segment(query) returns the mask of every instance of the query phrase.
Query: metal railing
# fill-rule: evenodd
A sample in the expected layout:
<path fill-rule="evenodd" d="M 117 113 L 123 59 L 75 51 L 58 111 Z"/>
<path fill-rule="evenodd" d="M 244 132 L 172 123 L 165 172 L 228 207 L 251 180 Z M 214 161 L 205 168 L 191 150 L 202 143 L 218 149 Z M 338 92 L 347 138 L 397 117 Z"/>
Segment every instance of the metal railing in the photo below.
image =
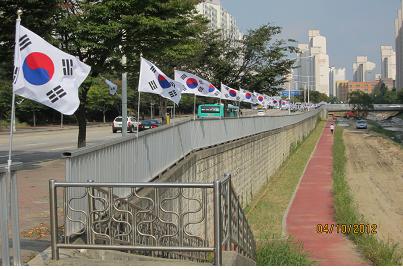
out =
<path fill-rule="evenodd" d="M 83 183 L 57 182 L 53 180 L 49 181 L 51 229 L 51 239 L 52 259 L 59 259 L 59 250 L 64 248 L 75 249 L 101 249 L 127 251 L 134 253 L 174 259 L 187 259 L 200 262 L 210 261 L 208 253 L 214 253 L 214 265 L 222 265 L 222 250 L 236 251 L 244 256 L 255 259 L 255 241 L 252 233 L 231 183 L 231 176 L 226 175 L 224 179 L 209 183 L 97 183 L 91 182 Z M 78 232 L 69 235 L 64 228 L 71 222 L 78 223 L 81 228 Z M 84 210 L 76 207 L 78 201 L 86 202 L 87 206 Z M 78 244 L 73 242 L 74 237 L 81 237 L 84 243 Z M 63 193 L 63 200 L 58 200 L 59 194 Z M 59 219 L 64 223 L 59 226 Z"/>
<path fill-rule="evenodd" d="M 84 183 L 89 179 L 95 180 L 97 183 L 112 182 L 126 183 L 135 182 L 149 182 L 156 178 L 188 155 L 194 151 L 226 143 L 243 138 L 282 128 L 316 118 L 323 112 L 322 108 L 305 113 L 287 116 L 248 117 L 237 119 L 207 120 L 200 120 L 183 122 L 172 126 L 166 126 L 140 133 L 139 137 L 130 136 L 95 146 L 64 153 L 66 160 L 66 170 L 65 181 L 70 182 L 79 182 Z M 75 222 L 66 228 L 68 232 L 74 232 L 78 229 Z M 86 206 L 82 203 L 81 208 Z"/>
<path fill-rule="evenodd" d="M 192 151 L 214 146 L 261 133 L 281 128 L 298 123 L 313 117 L 317 117 L 323 108 L 305 113 L 287 116 L 277 116 L 247 117 L 238 119 L 206 120 L 187 121 L 171 126 L 166 126 L 140 133 L 138 139 L 134 135 L 116 139 L 110 142 L 69 152 L 63 153 L 66 160 L 66 181 L 86 182 L 88 178 L 101 182 L 110 182 L 115 178 L 124 183 L 133 182 L 148 182 L 157 177 L 177 162 L 192 152 Z"/>
<path fill-rule="evenodd" d="M 1 165 L 0 168 L 0 234 L 1 256 L 0 255 L 1 265 L 6 266 L 11 265 L 11 257 L 12 257 L 13 265 L 17 266 L 21 266 L 20 242 L 19 223 L 18 194 L 16 172 L 23 165 L 20 163 L 13 163 L 9 169 L 7 165 Z M 9 244 L 10 239 L 12 239 L 12 248 Z M 12 249 L 12 256 L 10 254 L 10 249 Z M 11 229 L 12 234 L 8 233 Z"/>

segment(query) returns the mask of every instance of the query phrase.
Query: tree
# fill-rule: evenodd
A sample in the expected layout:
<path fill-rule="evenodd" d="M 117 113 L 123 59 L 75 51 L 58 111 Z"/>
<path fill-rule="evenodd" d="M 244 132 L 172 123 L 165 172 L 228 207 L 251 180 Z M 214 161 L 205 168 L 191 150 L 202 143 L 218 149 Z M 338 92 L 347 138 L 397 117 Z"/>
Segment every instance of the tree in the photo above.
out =
<path fill-rule="evenodd" d="M 329 98 L 326 94 L 318 92 L 319 91 L 310 91 L 310 102 L 315 103 L 326 102 L 330 99 Z"/>
<path fill-rule="evenodd" d="M 357 111 L 358 115 L 365 116 L 367 115 L 369 110 L 373 109 L 373 104 L 374 104 L 373 100 L 370 95 L 364 92 L 360 91 L 354 91 L 350 93 L 349 98 L 349 104 L 353 106 L 353 111 Z"/>
<path fill-rule="evenodd" d="M 119 96 L 111 96 L 108 89 L 106 85 L 101 85 L 99 81 L 98 83 L 94 83 L 91 87 L 88 92 L 88 105 L 89 109 L 96 111 L 101 111 L 103 115 L 103 123 L 106 123 L 106 112 L 116 107 L 117 103 L 120 103 L 120 99 Z"/>
<path fill-rule="evenodd" d="M 18 98 L 18 101 L 16 102 L 18 109 L 18 111 L 25 113 L 25 114 L 32 113 L 32 124 L 35 128 L 37 124 L 37 116 L 38 112 L 42 111 L 47 109 L 44 105 L 28 99 Z"/>
<path fill-rule="evenodd" d="M 286 81 L 286 77 L 294 65 L 295 61 L 288 58 L 289 54 L 297 51 L 296 47 L 291 45 L 295 42 L 292 39 L 287 41 L 276 38 L 281 32 L 281 28 L 270 24 L 266 24 L 256 29 L 250 31 L 245 35 L 243 39 L 235 42 L 230 40 L 221 40 L 218 38 L 211 38 L 206 40 L 207 46 L 205 53 L 201 59 L 197 73 L 211 80 L 217 84 L 221 82 L 225 83 L 233 87 L 241 87 L 251 91 L 258 91 L 265 94 L 272 95 L 277 95 Z"/>

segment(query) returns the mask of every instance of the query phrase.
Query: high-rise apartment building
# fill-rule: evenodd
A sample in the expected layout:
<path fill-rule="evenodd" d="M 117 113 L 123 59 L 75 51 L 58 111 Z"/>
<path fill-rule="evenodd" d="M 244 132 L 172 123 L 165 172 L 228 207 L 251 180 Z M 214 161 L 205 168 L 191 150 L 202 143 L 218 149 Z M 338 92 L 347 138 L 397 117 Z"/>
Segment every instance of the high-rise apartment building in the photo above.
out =
<path fill-rule="evenodd" d="M 391 79 L 396 80 L 396 54 L 392 46 L 381 46 L 381 79 Z"/>
<path fill-rule="evenodd" d="M 403 87 L 403 73 L 402 75 L 403 69 L 403 28 L 402 30 L 403 22 L 403 16 L 402 12 L 403 8 L 403 0 L 401 0 L 401 5 L 399 9 L 398 10 L 397 17 L 395 20 L 395 30 L 396 52 L 396 88 L 398 89 L 402 89 Z"/>
<path fill-rule="evenodd" d="M 300 53 L 297 58 L 297 63 L 299 66 L 297 75 L 299 83 L 299 87 L 305 89 L 309 87 L 310 90 L 315 90 L 325 94 L 329 96 L 329 57 L 327 53 L 327 45 L 326 38 L 320 35 L 320 30 L 310 30 L 308 34 L 309 40 L 309 44 L 299 44 L 298 47 L 300 49 Z"/>
<path fill-rule="evenodd" d="M 374 81 L 376 73 L 375 72 L 376 64 L 369 61 L 368 62 L 368 57 L 364 56 L 358 56 L 355 63 L 353 63 L 353 81 L 358 82 Z"/>
<path fill-rule="evenodd" d="M 205 0 L 196 6 L 198 13 L 206 17 L 210 22 L 210 28 L 214 30 L 220 30 L 222 35 L 222 39 L 227 39 L 238 40 L 242 39 L 242 34 L 239 29 L 233 16 L 226 11 L 222 6 L 220 0 Z"/>
<path fill-rule="evenodd" d="M 345 81 L 346 79 L 346 70 L 345 68 L 341 68 L 331 67 L 329 73 L 329 96 L 337 96 L 336 92 L 337 88 L 336 87 L 336 83 L 339 81 Z"/>

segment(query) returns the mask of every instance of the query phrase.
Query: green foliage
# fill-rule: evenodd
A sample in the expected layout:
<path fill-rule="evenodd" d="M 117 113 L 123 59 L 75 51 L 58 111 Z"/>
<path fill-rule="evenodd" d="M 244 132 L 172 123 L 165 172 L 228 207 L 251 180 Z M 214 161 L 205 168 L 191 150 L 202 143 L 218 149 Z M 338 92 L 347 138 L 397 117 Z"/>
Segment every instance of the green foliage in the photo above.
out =
<path fill-rule="evenodd" d="M 106 120 L 105 115 L 107 111 L 109 111 L 115 108 L 119 105 L 121 101 L 119 96 L 111 96 L 109 93 L 109 89 L 106 84 L 102 81 L 98 81 L 93 84 L 89 90 L 88 95 L 88 108 L 93 111 L 102 112 L 103 116 L 103 121 L 105 124 Z"/>
<path fill-rule="evenodd" d="M 346 166 L 345 147 L 343 137 L 343 128 L 336 128 L 334 145 L 333 146 L 333 190 L 335 202 L 334 203 L 337 223 L 342 223 L 348 225 L 353 225 L 359 223 L 367 223 L 363 216 L 359 214 L 349 187 L 345 177 Z M 398 245 L 387 242 L 385 243 L 373 235 L 363 234 L 358 234 L 350 233 L 349 237 L 358 247 L 363 253 L 367 259 L 371 261 L 375 265 L 401 265 L 402 253 L 399 252 Z"/>
<path fill-rule="evenodd" d="M 363 115 L 367 114 L 369 110 L 373 109 L 374 101 L 372 97 L 368 94 L 364 92 L 360 91 L 354 91 L 350 93 L 349 98 L 349 104 L 353 106 L 353 111 L 357 111 L 358 113 Z"/>
<path fill-rule="evenodd" d="M 314 103 L 327 102 L 329 101 L 329 97 L 326 94 L 318 92 L 319 91 L 310 91 L 310 102 Z"/>
<path fill-rule="evenodd" d="M 269 240 L 263 243 L 263 247 L 259 248 L 257 252 L 257 258 L 256 262 L 258 266 L 307 266 L 315 264 L 311 261 L 310 261 L 306 253 L 305 254 L 301 245 L 297 245 L 290 240 L 283 241 L 283 240 Z"/>
<path fill-rule="evenodd" d="M 7 120 L 9 119 L 11 115 L 11 111 L 12 95 L 11 82 L 9 81 L 0 81 L 0 121 L 3 120 Z"/>

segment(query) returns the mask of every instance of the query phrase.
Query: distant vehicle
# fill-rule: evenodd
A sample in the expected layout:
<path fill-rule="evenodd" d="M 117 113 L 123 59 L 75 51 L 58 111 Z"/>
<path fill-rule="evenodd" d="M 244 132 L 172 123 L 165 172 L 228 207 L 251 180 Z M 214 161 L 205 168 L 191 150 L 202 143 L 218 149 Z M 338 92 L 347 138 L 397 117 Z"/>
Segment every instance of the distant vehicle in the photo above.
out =
<path fill-rule="evenodd" d="M 224 105 L 216 104 L 207 104 L 205 105 L 199 105 L 198 109 L 198 113 L 197 116 L 202 119 L 205 118 L 220 118 L 224 117 Z"/>
<path fill-rule="evenodd" d="M 356 129 L 367 129 L 368 127 L 367 122 L 364 120 L 357 120 L 356 123 Z"/>
<path fill-rule="evenodd" d="M 144 120 L 140 123 L 139 128 L 140 131 L 144 130 L 153 129 L 158 127 L 161 126 L 161 122 L 159 120 L 153 119 L 149 119 L 151 120 Z"/>
<path fill-rule="evenodd" d="M 222 104 L 208 104 L 204 105 L 199 105 L 198 110 L 197 116 L 199 119 L 214 118 L 219 118 L 230 117 L 234 118 L 238 117 L 239 112 L 239 108 L 240 107 L 229 104 L 226 111 L 224 109 L 224 105 Z"/>
<path fill-rule="evenodd" d="M 265 116 L 266 115 L 264 110 L 258 110 L 257 115 L 258 116 Z"/>
<path fill-rule="evenodd" d="M 131 116 L 127 117 L 127 131 L 131 133 L 132 133 L 136 130 L 137 126 L 140 123 L 136 122 L 136 121 L 134 117 L 129 117 Z M 115 118 L 112 124 L 112 129 L 113 133 L 116 133 L 118 131 L 122 131 L 122 116 L 119 116 Z"/>

